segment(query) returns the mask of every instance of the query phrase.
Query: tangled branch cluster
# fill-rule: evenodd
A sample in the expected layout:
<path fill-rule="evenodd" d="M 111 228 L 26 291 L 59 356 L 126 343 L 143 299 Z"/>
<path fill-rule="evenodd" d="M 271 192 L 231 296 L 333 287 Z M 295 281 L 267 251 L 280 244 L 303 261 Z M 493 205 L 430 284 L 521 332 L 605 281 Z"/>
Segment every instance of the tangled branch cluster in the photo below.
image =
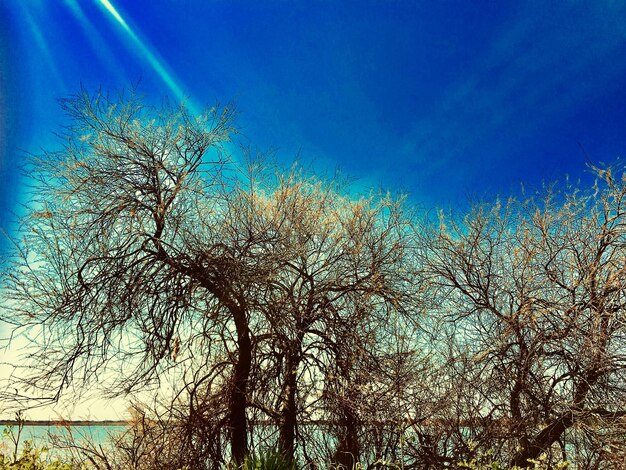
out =
<path fill-rule="evenodd" d="M 71 120 L 61 150 L 33 159 L 34 190 L 31 213 L 25 218 L 13 267 L 5 274 L 6 321 L 34 336 L 35 345 L 22 386 L 58 397 L 72 384 L 99 384 L 115 395 L 160 386 L 161 400 L 149 419 L 143 410 L 131 440 L 121 445 L 132 468 L 210 468 L 231 460 L 240 464 L 248 453 L 276 446 L 285 457 L 314 465 L 330 462 L 350 468 L 358 462 L 397 462 L 408 468 L 444 468 L 488 453 L 496 460 L 520 467 L 541 456 L 553 462 L 572 459 L 582 468 L 609 468 L 626 453 L 626 329 L 624 313 L 626 266 L 625 181 L 605 170 L 592 190 L 547 191 L 529 198 L 476 207 L 464 217 L 441 215 L 437 222 L 416 213 L 405 199 L 378 193 L 353 198 L 339 181 L 326 182 L 295 169 L 282 173 L 250 158 L 245 164 L 229 161 L 225 147 L 234 131 L 231 110 L 214 108 L 196 118 L 181 107 L 150 108 L 134 96 L 114 100 L 84 92 L 62 103 Z"/>

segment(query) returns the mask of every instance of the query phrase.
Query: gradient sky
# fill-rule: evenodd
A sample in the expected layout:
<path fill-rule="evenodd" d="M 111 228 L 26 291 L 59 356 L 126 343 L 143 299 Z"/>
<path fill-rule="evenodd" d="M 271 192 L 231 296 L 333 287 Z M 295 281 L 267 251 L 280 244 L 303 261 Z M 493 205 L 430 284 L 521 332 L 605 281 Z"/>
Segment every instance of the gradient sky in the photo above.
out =
<path fill-rule="evenodd" d="M 519 191 L 521 181 L 531 188 L 560 178 L 591 179 L 584 162 L 613 162 L 626 152 L 626 2 L 610 1 L 506 2 L 362 0 L 358 1 L 108 0 L 0 0 L 0 228 L 10 231 L 20 204 L 28 202 L 28 180 L 18 175 L 26 153 L 56 147 L 53 133 L 65 122 L 56 100 L 77 91 L 81 85 L 115 91 L 140 81 L 140 91 L 157 104 L 165 94 L 177 100 L 185 96 L 192 107 L 234 102 L 239 110 L 241 133 L 249 144 L 260 149 L 276 148 L 279 161 L 289 166 L 299 153 L 301 160 L 331 174 L 337 168 L 356 179 L 360 185 L 408 191 L 414 201 L 427 208 L 438 206 L 465 207 L 469 198 L 491 198 Z M 112 417 L 95 413 L 108 407 L 82 407 L 92 417 Z"/>
<path fill-rule="evenodd" d="M 356 1 L 104 0 L 1 0 L 0 5 L 0 139 L 0 226 L 7 228 L 17 204 L 27 200 L 25 180 L 18 175 L 25 152 L 55 147 L 52 134 L 63 122 L 56 100 L 78 90 L 81 83 L 92 89 L 116 90 L 139 81 L 141 92 L 156 103 L 164 96 L 186 96 L 192 105 L 235 102 L 240 114 L 238 123 L 248 144 L 261 149 L 276 148 L 279 161 L 288 165 L 297 157 L 330 174 L 337 168 L 365 186 L 407 191 L 422 206 L 463 206 L 469 198 L 490 198 L 518 191 L 521 181 L 531 187 L 566 177 L 587 179 L 585 150 L 593 162 L 613 162 L 626 151 L 626 3 L 617 1 L 499 2 L 362 0 Z"/>

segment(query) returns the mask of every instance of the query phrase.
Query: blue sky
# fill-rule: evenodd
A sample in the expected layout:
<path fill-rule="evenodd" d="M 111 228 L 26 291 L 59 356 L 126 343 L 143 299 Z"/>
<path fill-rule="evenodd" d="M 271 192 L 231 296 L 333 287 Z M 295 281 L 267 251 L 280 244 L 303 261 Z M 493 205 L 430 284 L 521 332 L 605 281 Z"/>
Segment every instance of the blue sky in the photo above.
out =
<path fill-rule="evenodd" d="M 463 207 L 469 198 L 489 198 L 518 191 L 521 181 L 532 188 L 564 177 L 589 179 L 583 147 L 593 162 L 613 162 L 626 152 L 626 3 L 613 1 L 506 2 L 416 1 L 320 1 L 144 0 L 4 0 L 0 5 L 0 139 L 0 227 L 10 227 L 11 212 L 26 199 L 27 181 L 17 175 L 25 152 L 55 147 L 54 131 L 64 122 L 56 100 L 78 90 L 81 85 L 113 91 L 140 80 L 140 90 L 151 100 L 185 95 L 193 105 L 234 102 L 239 110 L 238 124 L 247 143 L 260 149 L 276 148 L 278 160 L 288 166 L 297 157 L 330 174 L 337 168 L 366 186 L 408 191 L 414 201 L 427 208 L 438 206 Z"/>

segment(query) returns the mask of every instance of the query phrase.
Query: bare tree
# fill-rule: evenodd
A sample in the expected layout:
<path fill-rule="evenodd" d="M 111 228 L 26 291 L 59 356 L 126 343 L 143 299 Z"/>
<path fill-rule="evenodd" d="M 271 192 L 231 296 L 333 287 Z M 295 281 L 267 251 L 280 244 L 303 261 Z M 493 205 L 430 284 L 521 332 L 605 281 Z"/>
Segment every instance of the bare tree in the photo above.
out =
<path fill-rule="evenodd" d="M 456 413 L 458 426 L 466 431 L 456 433 L 456 449 L 468 455 L 478 447 L 495 449 L 496 455 L 513 465 L 524 466 L 544 452 L 553 461 L 570 457 L 572 440 L 582 432 L 599 438 L 607 430 L 619 425 L 624 413 L 626 357 L 624 346 L 624 255 L 625 245 L 624 180 L 615 178 L 607 171 L 600 173 L 598 184 L 587 193 L 570 187 L 565 193 L 552 192 L 522 201 L 509 200 L 505 205 L 479 206 L 461 220 L 446 218 L 423 240 L 425 275 L 440 303 L 438 314 L 448 341 L 448 348 L 441 347 L 449 386 L 457 390 L 450 393 L 450 413 Z"/>
<path fill-rule="evenodd" d="M 200 117 L 190 116 L 183 107 L 148 108 L 134 95 L 113 100 L 101 94 L 82 93 L 61 103 L 72 122 L 62 135 L 64 148 L 33 159 L 33 205 L 24 222 L 18 256 L 5 284 L 11 308 L 5 320 L 35 336 L 35 348 L 28 364 L 39 368 L 24 379 L 31 391 L 51 392 L 55 400 L 72 384 L 107 383 L 109 393 L 118 395 L 161 385 L 173 394 L 165 416 L 156 412 L 152 419 L 181 431 L 174 447 L 186 450 L 193 468 L 225 461 L 221 445 L 225 436 L 230 444 L 230 458 L 241 464 L 249 448 L 250 417 L 268 419 L 276 424 L 278 448 L 290 459 L 294 459 L 299 421 L 315 419 L 334 409 L 344 428 L 339 454 L 359 456 L 358 436 L 364 394 L 334 393 L 343 406 L 332 408 L 320 403 L 322 392 L 331 390 L 315 381 L 364 380 L 363 368 L 385 363 L 388 351 L 376 357 L 380 335 L 391 316 L 407 317 L 414 304 L 415 270 L 412 266 L 410 219 L 403 202 L 382 194 L 350 198 L 339 184 L 327 183 L 296 170 L 272 175 L 250 163 L 246 170 L 226 163 L 222 148 L 232 132 L 232 111 L 212 109 Z M 363 360 L 356 357 L 359 352 L 367 353 Z"/>
<path fill-rule="evenodd" d="M 227 390 L 228 411 L 224 425 L 230 432 L 232 458 L 241 462 L 247 450 L 246 396 L 252 353 L 245 291 L 257 274 L 250 271 L 247 242 L 238 234 L 227 233 L 228 208 L 223 205 L 229 186 L 222 172 L 224 161 L 222 146 L 232 132 L 232 111 L 212 109 L 198 118 L 188 114 L 184 107 L 174 108 L 166 104 L 159 110 L 144 106 L 135 95 L 114 101 L 101 94 L 93 95 L 84 92 L 61 103 L 72 122 L 63 135 L 65 143 L 63 150 L 34 159 L 31 171 L 35 175 L 34 208 L 25 220 L 20 255 L 6 283 L 11 310 L 5 319 L 19 328 L 28 328 L 38 333 L 39 350 L 30 359 L 40 369 L 26 381 L 34 389 L 53 390 L 55 400 L 72 381 L 96 382 L 106 370 L 118 367 L 121 373 L 112 387 L 117 393 L 125 393 L 153 382 L 174 363 L 177 348 L 191 348 L 195 333 L 205 340 L 209 330 L 234 326 Z"/>
<path fill-rule="evenodd" d="M 255 391 L 250 397 L 252 407 L 278 425 L 278 449 L 290 459 L 294 458 L 298 421 L 315 419 L 315 404 L 322 389 L 313 383 L 326 377 L 330 381 L 330 365 L 375 345 L 373 330 L 387 323 L 390 315 L 406 313 L 413 305 L 412 286 L 415 270 L 411 270 L 410 241 L 410 218 L 401 201 L 377 193 L 367 198 L 352 199 L 344 194 L 340 185 L 321 181 L 294 170 L 272 177 L 261 171 L 261 176 L 252 176 L 248 189 L 235 194 L 230 204 L 235 208 L 230 223 L 237 226 L 237 232 L 256 234 L 255 256 L 266 261 L 266 275 L 258 281 L 256 290 L 249 293 L 248 300 L 253 316 L 254 329 Z M 356 348 L 350 352 L 349 343 Z"/>

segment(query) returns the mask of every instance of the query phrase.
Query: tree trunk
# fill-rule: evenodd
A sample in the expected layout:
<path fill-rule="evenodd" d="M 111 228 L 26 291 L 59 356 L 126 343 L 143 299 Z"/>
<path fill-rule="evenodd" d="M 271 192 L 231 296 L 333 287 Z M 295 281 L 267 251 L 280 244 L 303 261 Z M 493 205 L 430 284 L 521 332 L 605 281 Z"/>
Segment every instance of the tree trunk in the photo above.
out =
<path fill-rule="evenodd" d="M 536 459 L 561 437 L 564 432 L 576 422 L 575 410 L 580 410 L 584 403 L 591 388 L 597 381 L 600 375 L 599 371 L 594 367 L 582 377 L 576 388 L 572 405 L 569 411 L 565 412 L 561 416 L 554 420 L 545 428 L 521 450 L 514 456 L 511 462 L 511 466 L 528 467 L 528 459 Z"/>
<path fill-rule="evenodd" d="M 297 389 L 298 385 L 297 378 L 298 368 L 300 364 L 302 347 L 306 325 L 299 325 L 296 337 L 288 346 L 285 370 L 285 381 L 283 391 L 283 402 L 281 412 L 279 427 L 279 449 L 288 460 L 293 461 L 295 454 L 295 437 L 297 421 Z"/>
<path fill-rule="evenodd" d="M 573 425 L 574 421 L 574 412 L 568 412 L 552 422 L 538 434 L 536 438 L 532 440 L 527 447 L 521 450 L 511 461 L 511 466 L 525 468 L 529 466 L 528 459 L 536 459 L 555 442 L 556 442 L 566 429 Z"/>
<path fill-rule="evenodd" d="M 279 449 L 284 456 L 291 461 L 293 460 L 295 447 L 295 432 L 297 420 L 296 394 L 297 390 L 297 371 L 299 363 L 298 353 L 299 349 L 299 344 L 297 351 L 291 350 L 287 358 L 285 372 L 285 381 L 283 395 L 283 402 L 280 419 L 279 430 Z"/>
<path fill-rule="evenodd" d="M 248 451 L 248 447 L 247 430 L 248 432 L 246 413 L 248 390 L 247 392 L 252 356 L 252 351 L 250 335 L 245 313 L 239 312 L 235 317 L 235 321 L 238 337 L 238 357 L 233 372 L 232 386 L 229 407 L 229 420 L 231 453 L 231 457 L 234 463 L 238 465 L 242 464 Z"/>
<path fill-rule="evenodd" d="M 598 303 L 597 298 L 594 294 L 592 303 L 593 309 L 600 318 L 599 329 L 597 336 L 596 351 L 590 362 L 592 365 L 581 377 L 575 388 L 572 404 L 569 410 L 553 421 L 545 428 L 520 451 L 512 458 L 511 466 L 528 467 L 528 459 L 536 459 L 561 437 L 564 432 L 576 422 L 576 412 L 583 408 L 588 395 L 591 389 L 598 381 L 602 374 L 600 365 L 610 336 L 609 331 L 610 314 L 605 313 L 599 314 L 604 311 L 602 305 Z M 595 293 L 595 284 L 591 290 Z"/>
<path fill-rule="evenodd" d="M 339 442 L 335 457 L 335 462 L 343 468 L 350 470 L 359 462 L 360 450 L 358 435 L 358 421 L 353 411 L 346 407 L 343 408 L 343 422 L 344 426 L 343 433 Z"/>

